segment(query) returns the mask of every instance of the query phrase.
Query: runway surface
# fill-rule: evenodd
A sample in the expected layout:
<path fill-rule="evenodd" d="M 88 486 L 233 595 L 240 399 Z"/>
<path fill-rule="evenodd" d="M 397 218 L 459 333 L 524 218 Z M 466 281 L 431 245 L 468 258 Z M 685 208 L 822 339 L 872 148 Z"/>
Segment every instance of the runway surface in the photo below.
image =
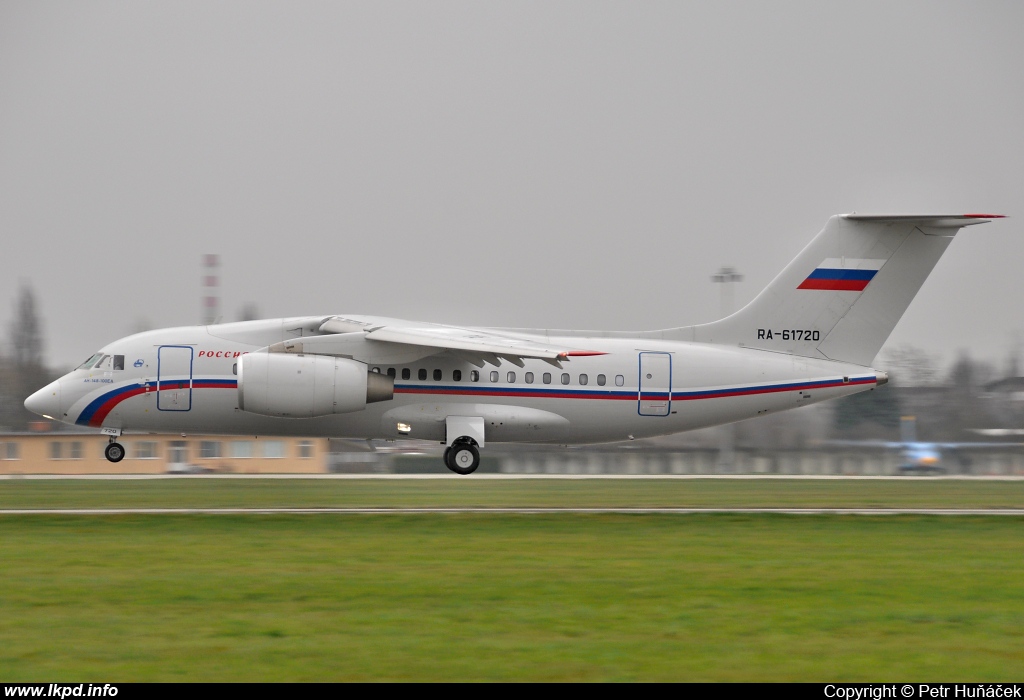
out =
<path fill-rule="evenodd" d="M 132 515 L 310 515 L 336 514 L 357 515 L 508 514 L 521 515 L 586 514 L 644 515 L 659 514 L 683 515 L 704 514 L 751 514 L 892 516 L 897 515 L 968 516 L 1024 516 L 1024 508 L 979 509 L 907 508 L 694 508 L 678 507 L 601 508 L 458 507 L 390 508 L 364 508 L 327 507 L 323 508 L 99 508 L 77 509 L 0 509 L 0 515 L 65 515 L 88 516 Z"/>
<path fill-rule="evenodd" d="M 451 480 L 462 481 L 485 480 L 775 480 L 872 481 L 1024 481 L 1024 475 L 965 475 L 909 476 L 837 475 L 721 474 L 521 474 L 489 473 L 464 476 L 448 473 L 410 474 L 332 474 L 308 473 L 304 474 L 51 474 L 0 474 L 0 481 L 5 480 L 182 480 L 189 479 L 214 480 L 279 479 L 283 480 L 302 479 L 335 480 Z"/>

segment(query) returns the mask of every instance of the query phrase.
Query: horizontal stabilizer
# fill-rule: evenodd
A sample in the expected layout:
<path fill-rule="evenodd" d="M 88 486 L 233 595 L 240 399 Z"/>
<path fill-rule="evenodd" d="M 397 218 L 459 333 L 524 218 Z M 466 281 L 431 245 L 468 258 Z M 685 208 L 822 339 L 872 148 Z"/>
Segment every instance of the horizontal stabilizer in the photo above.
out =
<path fill-rule="evenodd" d="M 1007 218 L 1003 215 L 992 214 L 869 214 L 850 213 L 843 216 L 843 218 L 854 221 L 895 224 L 900 223 L 912 223 L 937 228 L 958 228 L 983 223 L 993 219 Z"/>

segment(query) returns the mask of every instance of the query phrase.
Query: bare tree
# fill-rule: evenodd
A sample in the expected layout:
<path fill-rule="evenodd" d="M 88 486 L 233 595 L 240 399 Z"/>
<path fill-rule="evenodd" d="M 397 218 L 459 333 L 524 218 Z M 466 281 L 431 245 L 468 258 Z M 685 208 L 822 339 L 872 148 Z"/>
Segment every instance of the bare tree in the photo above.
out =
<path fill-rule="evenodd" d="M 915 387 L 936 386 L 940 384 L 942 378 L 941 365 L 939 358 L 920 348 L 910 345 L 900 345 L 885 350 L 882 354 L 878 366 L 888 372 L 893 385 L 901 387 Z"/>

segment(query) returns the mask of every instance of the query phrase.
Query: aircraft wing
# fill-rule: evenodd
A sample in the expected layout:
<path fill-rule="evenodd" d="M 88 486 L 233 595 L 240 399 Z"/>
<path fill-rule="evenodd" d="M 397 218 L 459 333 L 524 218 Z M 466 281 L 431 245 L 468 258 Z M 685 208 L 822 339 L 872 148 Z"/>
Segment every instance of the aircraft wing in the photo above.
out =
<path fill-rule="evenodd" d="M 506 360 L 520 367 L 524 366 L 523 359 L 541 359 L 561 368 L 560 362 L 575 357 L 602 355 L 606 353 L 573 347 L 548 343 L 538 338 L 499 333 L 494 331 L 437 324 L 417 323 L 389 319 L 379 326 L 333 316 L 321 325 L 320 330 L 327 333 L 345 333 L 354 331 L 356 323 L 367 341 L 416 346 L 450 352 L 481 368 L 485 362 L 497 366 L 501 360 Z"/>
<path fill-rule="evenodd" d="M 844 447 L 857 447 L 887 449 L 899 449 L 907 446 L 907 443 L 878 440 L 872 440 L 867 439 L 863 440 L 824 440 L 821 444 L 829 446 Z"/>
<path fill-rule="evenodd" d="M 951 450 L 962 449 L 984 449 L 1011 448 L 1024 446 L 1024 443 L 1018 442 L 941 442 L 937 443 L 931 443 L 940 449 L 947 449 Z"/>
<path fill-rule="evenodd" d="M 929 442 L 907 441 L 908 442 L 873 440 L 827 440 L 820 443 L 828 446 L 900 449 L 913 448 L 921 446 L 938 449 L 954 450 L 959 449 L 989 449 L 1013 447 L 1023 447 L 1024 443 L 996 442 Z"/>

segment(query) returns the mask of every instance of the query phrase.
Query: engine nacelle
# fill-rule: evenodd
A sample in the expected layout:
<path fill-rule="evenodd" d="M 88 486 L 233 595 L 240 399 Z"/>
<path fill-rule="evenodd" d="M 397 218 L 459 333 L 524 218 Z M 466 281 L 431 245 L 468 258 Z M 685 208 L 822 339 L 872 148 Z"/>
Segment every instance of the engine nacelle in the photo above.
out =
<path fill-rule="evenodd" d="M 366 364 L 349 359 L 317 355 L 260 352 L 240 356 L 238 366 L 238 405 L 241 410 L 275 417 L 306 418 L 364 410 L 365 404 L 393 399 L 394 378 L 369 371 Z"/>

